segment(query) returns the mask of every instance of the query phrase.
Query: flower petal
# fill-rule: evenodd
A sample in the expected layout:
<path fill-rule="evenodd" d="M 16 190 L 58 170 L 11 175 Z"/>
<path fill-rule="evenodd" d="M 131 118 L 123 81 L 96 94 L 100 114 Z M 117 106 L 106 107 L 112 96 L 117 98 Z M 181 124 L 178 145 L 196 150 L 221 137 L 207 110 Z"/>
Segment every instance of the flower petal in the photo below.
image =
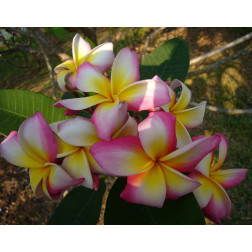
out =
<path fill-rule="evenodd" d="M 121 129 L 114 134 L 113 133 L 112 138 L 120 138 L 124 136 L 137 136 L 138 134 L 138 125 L 135 119 L 130 116 L 129 117 L 127 121 Z"/>
<path fill-rule="evenodd" d="M 36 112 L 34 115 L 24 121 L 21 125 L 18 131 L 18 138 L 21 146 L 24 151 L 31 157 L 39 162 L 43 163 L 48 162 L 54 162 L 56 158 L 58 150 L 57 142 L 55 138 L 52 130 L 45 120 L 40 112 Z"/>
<path fill-rule="evenodd" d="M 58 151 L 57 158 L 61 158 L 71 154 L 72 153 L 78 150 L 79 148 L 79 147 L 72 145 L 69 144 L 64 141 L 59 137 L 56 134 L 55 136 L 56 140 L 58 144 Z"/>
<path fill-rule="evenodd" d="M 83 148 L 80 148 L 79 150 L 68 156 L 64 158 L 62 165 L 62 168 L 68 172 L 73 178 L 77 179 L 81 178 L 85 178 L 84 182 L 81 185 L 90 189 L 93 189 L 93 180 L 88 161 L 85 152 Z"/>
<path fill-rule="evenodd" d="M 73 39 L 72 46 L 72 51 L 73 57 L 75 64 L 76 68 L 82 64 L 84 62 L 85 58 L 91 50 L 91 48 L 90 44 L 86 41 L 78 34 L 77 33 Z"/>
<path fill-rule="evenodd" d="M 73 88 L 73 89 L 78 90 L 78 89 L 76 85 L 76 79 L 77 71 L 76 71 L 72 73 L 68 76 L 68 80 L 71 84 Z"/>
<path fill-rule="evenodd" d="M 114 94 L 118 94 L 122 89 L 130 84 L 135 82 L 139 80 L 140 79 L 139 70 L 139 61 L 137 53 L 129 48 L 123 48 L 117 55 L 113 63 L 111 75 L 111 81 L 113 89 Z"/>
<path fill-rule="evenodd" d="M 122 198 L 126 201 L 131 203 L 142 204 L 150 206 L 162 208 L 166 195 L 166 188 L 164 176 L 162 171 L 158 164 L 157 164 L 150 169 L 144 172 L 137 175 L 129 176 L 127 179 L 127 184 L 120 196 Z"/>
<path fill-rule="evenodd" d="M 37 168 L 44 167 L 44 163 L 41 163 L 35 160 L 26 154 L 23 150 L 19 142 L 18 138 L 18 134 L 16 131 L 12 131 L 9 135 L 0 145 L 0 150 L 1 156 L 5 159 L 10 163 L 15 165 L 27 168 Z"/>
<path fill-rule="evenodd" d="M 71 60 L 68 60 L 62 63 L 56 67 L 55 68 L 54 70 L 57 74 L 63 70 L 72 70 L 72 72 L 76 71 L 76 69 L 73 59 L 69 59 Z"/>
<path fill-rule="evenodd" d="M 64 120 L 60 121 L 52 123 L 49 125 L 51 129 L 52 129 L 55 134 L 54 135 L 58 145 L 58 151 L 57 158 L 61 158 L 66 156 L 74 152 L 79 149 L 79 147 L 72 145 L 69 144 L 65 142 L 57 135 L 59 130 L 58 127 L 58 125 L 67 120 Z"/>
<path fill-rule="evenodd" d="M 176 131 L 177 143 L 177 147 L 180 148 L 192 142 L 190 135 L 187 130 L 181 122 L 177 119 L 176 120 Z"/>
<path fill-rule="evenodd" d="M 220 137 L 216 135 L 197 140 L 179 149 L 178 149 L 171 153 L 159 159 L 163 162 L 170 167 L 171 167 L 181 172 L 188 172 L 192 170 L 201 160 L 203 158 L 210 152 L 214 150 L 218 145 L 220 141 Z"/>
<path fill-rule="evenodd" d="M 97 163 L 91 154 L 89 150 L 90 150 L 90 147 L 83 147 L 85 151 L 85 153 L 87 157 L 90 169 L 92 173 L 96 174 L 109 175 L 109 173 L 102 169 Z"/>
<path fill-rule="evenodd" d="M 146 110 L 166 104 L 170 102 L 170 98 L 168 89 L 166 85 L 161 82 L 154 79 L 150 80 L 145 80 L 133 83 L 127 86 L 123 89 L 118 94 L 120 101 L 126 101 L 128 104 L 128 110 L 138 110 L 136 111 Z"/>
<path fill-rule="evenodd" d="M 185 175 L 166 165 L 162 163 L 160 163 L 164 176 L 166 184 L 166 188 L 167 192 L 166 193 L 166 197 L 170 199 L 175 200 L 182 196 L 183 196 L 193 191 L 200 186 L 200 183 L 190 178 Z"/>
<path fill-rule="evenodd" d="M 205 111 L 205 107 L 206 103 L 207 102 L 203 101 L 196 107 L 188 109 L 177 111 L 172 112 L 181 123 L 188 129 L 190 129 L 198 126 L 202 124 Z"/>
<path fill-rule="evenodd" d="M 43 177 L 48 175 L 49 173 L 49 171 L 47 167 L 44 167 L 42 168 L 37 169 L 39 168 L 34 169 L 34 168 L 29 169 L 29 174 L 31 187 L 36 197 L 41 197 L 45 195 L 41 187 L 41 183 L 43 179 Z"/>
<path fill-rule="evenodd" d="M 97 106 L 92 116 L 91 115 L 91 120 L 95 126 L 96 129 L 99 137 L 105 141 L 109 141 L 111 137 L 113 131 L 116 125 L 117 118 L 118 116 L 119 103 L 119 99 L 116 95 L 114 101 L 115 102 L 105 102 Z"/>
<path fill-rule="evenodd" d="M 94 158 L 101 168 L 113 175 L 118 176 L 128 176 L 138 174 L 145 171 L 149 169 L 154 165 L 154 161 L 149 158 L 145 152 L 140 142 L 139 138 L 132 136 L 125 136 L 125 137 L 114 139 L 108 142 L 104 141 L 96 143 L 90 148 L 90 152 Z"/>
<path fill-rule="evenodd" d="M 104 76 L 100 71 L 88 62 L 84 62 L 77 70 L 76 81 L 77 88 L 85 92 L 94 92 L 104 96 L 108 98 L 112 98 L 111 95 L 111 87 L 109 79 Z"/>
<path fill-rule="evenodd" d="M 168 88 L 170 99 L 171 97 L 171 101 L 170 102 L 166 104 L 161 106 L 162 109 L 167 112 L 170 112 L 170 108 L 175 104 L 176 100 L 176 94 L 174 90 L 170 88 L 170 82 L 168 85 L 168 83 L 163 81 L 162 79 L 157 76 L 156 75 L 153 79 L 157 81 L 161 82 Z"/>
<path fill-rule="evenodd" d="M 180 81 L 176 79 L 171 82 L 170 87 L 174 90 L 179 87 L 182 87 L 182 90 L 179 98 L 175 104 L 170 108 L 170 112 L 174 113 L 172 112 L 176 111 L 183 110 L 189 105 L 191 98 L 191 92 L 187 87 L 185 84 Z"/>
<path fill-rule="evenodd" d="M 59 72 L 57 76 L 57 81 L 60 88 L 63 92 L 68 92 L 68 91 L 65 87 L 66 84 L 65 81 L 66 76 L 70 74 L 71 72 L 72 74 L 72 70 L 63 70 Z"/>
<path fill-rule="evenodd" d="M 211 152 L 208 154 L 196 165 L 195 170 L 196 170 L 208 177 L 209 177 L 209 173 L 211 164 L 213 160 L 214 156 L 213 152 Z"/>
<path fill-rule="evenodd" d="M 211 180 L 209 180 L 209 178 L 203 174 L 197 171 L 194 171 L 188 176 L 192 179 L 199 182 L 201 185 L 193 192 L 198 203 L 201 208 L 205 208 L 208 204 L 211 198 L 213 191 Z"/>
<path fill-rule="evenodd" d="M 205 216 L 218 224 L 221 224 L 220 218 L 225 218 L 230 215 L 231 209 L 231 202 L 229 197 L 225 190 L 217 183 L 212 180 L 211 179 L 212 183 L 213 193 L 211 198 L 208 204 L 205 208 L 202 209 Z"/>
<path fill-rule="evenodd" d="M 138 128 L 140 140 L 145 151 L 153 160 L 156 160 L 175 150 L 177 142 L 175 131 L 175 127 L 176 119 L 172 114 L 165 112 L 151 112 L 147 118 L 139 124 Z"/>
<path fill-rule="evenodd" d="M 62 122 L 66 120 L 62 120 L 60 121 L 54 122 L 49 124 L 50 127 L 55 134 L 59 133 L 58 132 L 58 125 Z"/>
<path fill-rule="evenodd" d="M 56 201 L 61 197 L 64 190 L 70 187 L 75 186 L 81 184 L 84 180 L 84 178 L 82 178 L 76 179 L 71 176 L 61 167 L 55 164 L 51 163 L 48 167 L 50 170 L 47 181 L 47 189 L 52 199 Z"/>
<path fill-rule="evenodd" d="M 216 171 L 210 173 L 210 177 L 214 180 L 216 181 L 225 189 L 232 187 L 236 185 L 242 181 L 245 177 L 248 170 L 246 169 L 228 169 L 224 170 L 220 170 Z"/>
<path fill-rule="evenodd" d="M 54 106 L 59 107 L 64 107 L 73 110 L 82 110 L 91 107 L 100 103 L 108 101 L 108 99 L 101 95 L 97 94 L 92 96 L 86 97 L 77 98 L 69 99 L 62 100 L 55 103 Z"/>
<path fill-rule="evenodd" d="M 214 154 L 215 153 L 211 152 L 205 156 L 197 165 L 194 169 L 198 171 L 204 175 L 208 177 L 209 177 L 209 175 L 210 167 L 213 161 L 214 155 Z M 204 137 L 203 135 L 199 135 L 199 136 L 192 137 L 192 141 L 195 141 L 199 139 L 203 139 Z"/>
<path fill-rule="evenodd" d="M 89 62 L 96 67 L 102 72 L 104 72 L 110 67 L 111 67 L 114 60 L 113 44 L 109 42 L 100 45 L 91 50 L 87 56 L 85 60 Z"/>
<path fill-rule="evenodd" d="M 116 134 L 116 132 L 117 132 L 124 126 L 127 121 L 129 117 L 129 115 L 127 111 L 128 105 L 126 102 L 121 102 L 118 107 L 118 114 L 115 127 L 114 128 L 112 135 Z"/>
<path fill-rule="evenodd" d="M 216 133 L 214 134 L 220 136 L 221 140 L 219 146 L 219 155 L 218 160 L 215 165 L 214 165 L 210 167 L 210 171 L 215 171 L 219 169 L 220 169 L 220 168 L 223 164 L 225 160 L 227 154 L 228 148 L 227 140 L 226 140 L 225 136 L 219 133 Z"/>
<path fill-rule="evenodd" d="M 62 140 L 71 145 L 78 146 L 90 146 L 99 141 L 100 141 L 95 128 L 92 122 L 89 120 L 85 118 L 78 116 L 74 117 L 76 118 L 72 118 L 65 121 L 60 124 L 59 123 L 58 129 L 59 127 L 58 135 Z"/>

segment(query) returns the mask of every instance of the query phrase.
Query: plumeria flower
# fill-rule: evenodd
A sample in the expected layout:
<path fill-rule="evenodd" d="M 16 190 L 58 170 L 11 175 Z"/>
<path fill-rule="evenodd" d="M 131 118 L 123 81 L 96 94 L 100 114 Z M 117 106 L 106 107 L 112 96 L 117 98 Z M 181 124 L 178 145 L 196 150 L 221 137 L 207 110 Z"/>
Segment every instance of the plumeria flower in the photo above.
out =
<path fill-rule="evenodd" d="M 228 147 L 226 139 L 222 134 L 215 133 L 220 136 L 221 140 L 219 144 L 219 157 L 216 163 L 214 163 L 214 156 L 213 152 L 209 153 L 195 168 L 195 170 L 188 176 L 191 178 L 203 184 L 193 192 L 206 217 L 219 224 L 221 224 L 221 218 L 225 218 L 230 215 L 231 209 L 231 202 L 229 197 L 225 190 L 226 189 L 234 186 L 242 181 L 246 175 L 247 169 L 230 169 L 220 170 L 220 169 L 224 162 L 227 154 Z M 192 139 L 194 140 L 199 139 L 203 139 L 203 136 L 198 137 Z"/>
<path fill-rule="evenodd" d="M 83 182 L 84 178 L 75 179 L 68 173 L 58 165 L 55 162 L 58 151 L 58 147 L 57 142 L 51 129 L 43 117 L 40 112 L 36 112 L 33 116 L 25 120 L 21 125 L 18 132 L 12 131 L 6 139 L 0 144 L 1 153 L 2 157 L 6 159 L 8 162 L 21 167 L 29 168 L 30 181 L 32 189 L 36 196 L 39 197 L 46 195 L 50 198 L 56 201 L 60 199 L 65 189 L 69 187 L 77 185 Z"/>
<path fill-rule="evenodd" d="M 167 85 L 171 99 L 171 102 L 165 105 L 161 106 L 164 111 L 172 113 L 176 118 L 176 124 L 177 146 L 181 147 L 191 142 L 191 138 L 187 130 L 198 126 L 202 124 L 205 111 L 206 101 L 201 102 L 198 106 L 191 108 L 187 108 L 190 102 L 191 98 L 191 92 L 184 83 L 176 79 L 169 83 Z M 178 86 L 182 88 L 180 96 L 177 100 L 177 96 L 175 90 Z M 158 80 L 162 81 L 161 79 Z"/>
<path fill-rule="evenodd" d="M 59 146 L 58 157 L 65 157 L 62 163 L 62 167 L 74 178 L 85 178 L 85 180 L 82 184 L 82 186 L 92 189 L 98 189 L 99 185 L 99 180 L 97 174 L 109 174 L 101 168 L 96 162 L 93 158 L 89 151 L 90 147 L 96 142 L 103 141 L 99 137 L 92 121 L 82 117 L 77 116 L 77 117 L 70 119 L 63 122 L 58 125 L 57 138 L 58 144 Z M 111 136 L 112 139 L 119 137 L 130 135 L 136 136 L 138 132 L 137 131 L 137 122 L 133 118 L 128 115 L 127 110 L 127 103 L 120 104 L 119 113 L 115 128 Z"/>
<path fill-rule="evenodd" d="M 124 48 L 117 55 L 112 66 L 111 81 L 107 78 L 96 68 L 88 62 L 83 63 L 77 70 L 76 83 L 78 89 L 84 92 L 95 92 L 96 94 L 92 96 L 72 99 L 68 99 L 57 102 L 54 106 L 61 107 L 65 107 L 71 110 L 81 110 L 98 104 L 91 119 L 96 128 L 100 138 L 108 141 L 114 129 L 120 103 L 126 101 L 128 104 L 128 110 L 140 111 L 163 105 L 170 102 L 169 92 L 166 84 L 159 80 L 153 79 L 139 81 L 139 60 L 136 52 L 132 51 L 128 48 Z"/>
<path fill-rule="evenodd" d="M 68 60 L 63 63 L 59 65 L 54 69 L 57 74 L 57 78 L 59 86 L 64 93 L 68 91 L 65 86 L 66 85 L 65 80 L 66 76 L 68 76 L 68 79 L 74 89 L 77 89 L 76 82 L 75 84 L 77 70 L 79 66 L 80 66 L 85 62 L 89 62 L 96 67 L 102 72 L 106 71 L 112 65 L 114 58 L 113 47 L 113 43 L 105 43 L 98 46 L 92 49 L 90 44 L 86 41 L 77 33 L 73 39 L 72 48 L 73 59 Z"/>
<path fill-rule="evenodd" d="M 102 141 L 95 144 L 90 148 L 90 152 L 98 164 L 106 171 L 116 176 L 128 176 L 127 180 L 127 184 L 121 195 L 125 201 L 140 204 L 158 207 L 162 207 L 166 197 L 167 198 L 174 200 L 186 194 L 195 190 L 201 184 L 183 174 L 192 170 L 209 152 L 214 150 L 218 145 L 220 140 L 220 136 L 213 136 L 195 141 L 179 149 L 176 148 L 177 141 L 175 131 L 176 117 L 168 112 L 151 112 L 147 118 L 138 125 L 139 138 L 135 136 L 126 136 L 118 139 L 114 139 L 109 142 Z"/>

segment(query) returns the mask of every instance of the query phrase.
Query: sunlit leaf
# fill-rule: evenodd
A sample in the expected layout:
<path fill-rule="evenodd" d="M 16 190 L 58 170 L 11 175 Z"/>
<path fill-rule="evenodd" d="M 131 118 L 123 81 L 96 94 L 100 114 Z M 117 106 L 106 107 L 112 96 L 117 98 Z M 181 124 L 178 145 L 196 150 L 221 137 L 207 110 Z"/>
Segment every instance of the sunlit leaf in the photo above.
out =
<path fill-rule="evenodd" d="M 71 117 L 64 116 L 64 108 L 59 108 L 52 106 L 56 101 L 48 97 L 34 92 L 23 90 L 14 90 L 2 89 L 0 92 L 0 133 L 6 136 L 13 130 L 17 131 L 22 122 L 29 117 L 33 115 L 36 111 L 40 111 L 48 123 L 64 120 Z"/>

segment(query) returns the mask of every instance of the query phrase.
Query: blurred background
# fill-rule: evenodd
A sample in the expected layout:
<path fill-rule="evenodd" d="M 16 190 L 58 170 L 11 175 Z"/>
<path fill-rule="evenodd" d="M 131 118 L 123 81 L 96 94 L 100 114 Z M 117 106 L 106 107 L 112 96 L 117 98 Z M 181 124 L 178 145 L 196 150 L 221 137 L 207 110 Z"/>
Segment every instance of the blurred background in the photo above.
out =
<path fill-rule="evenodd" d="M 62 94 L 57 84 L 56 76 L 53 70 L 56 66 L 72 56 L 72 40 L 75 34 L 79 33 L 94 46 L 106 42 L 114 42 L 115 54 L 122 48 L 129 47 L 138 53 L 140 61 L 155 48 L 170 39 L 177 37 L 183 39 L 188 43 L 191 62 L 188 76 L 185 81 L 192 92 L 192 102 L 207 101 L 208 105 L 215 106 L 210 110 L 206 110 L 204 124 L 197 128 L 190 131 L 192 137 L 201 134 L 208 136 L 218 132 L 226 136 L 229 146 L 227 157 L 222 169 L 241 168 L 249 169 L 245 181 L 233 188 L 227 189 L 232 203 L 232 211 L 230 216 L 224 220 L 222 224 L 252 224 L 252 148 L 251 144 L 252 134 L 252 115 L 246 110 L 252 108 L 252 67 L 251 36 L 213 55 L 200 60 L 192 60 L 227 45 L 231 42 L 252 33 L 252 28 L 246 27 L 223 28 L 217 27 L 213 28 L 159 27 L 103 27 L 93 28 L 89 27 L 79 28 L 72 27 L 62 28 L 7 28 L 1 27 L 0 32 L 0 89 L 23 89 L 41 93 L 59 100 Z M 57 204 L 45 198 L 36 199 L 31 190 L 28 173 L 24 169 L 12 166 L 0 157 L 0 224 L 45 224 L 56 206 Z M 239 113 L 233 114 L 227 109 L 242 109 Z M 109 190 L 113 182 L 109 180 L 107 184 Z M 102 215 L 99 224 L 103 223 Z M 4 136 L 0 136 L 1 142 Z"/>

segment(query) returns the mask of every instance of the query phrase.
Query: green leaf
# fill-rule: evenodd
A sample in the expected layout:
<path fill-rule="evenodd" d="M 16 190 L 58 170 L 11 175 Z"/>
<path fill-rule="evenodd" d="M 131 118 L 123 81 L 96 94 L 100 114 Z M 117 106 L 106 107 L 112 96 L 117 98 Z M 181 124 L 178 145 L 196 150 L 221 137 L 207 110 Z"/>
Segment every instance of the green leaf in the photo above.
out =
<path fill-rule="evenodd" d="M 105 212 L 104 220 L 104 224 L 115 225 L 152 225 L 186 225 L 184 224 L 194 225 L 205 224 L 204 217 L 200 208 L 192 192 L 191 193 L 175 201 L 166 200 L 163 207 L 159 208 L 125 202 L 124 200 L 120 198 L 120 194 L 123 190 L 126 184 L 126 178 L 119 178 L 115 183 L 110 192 L 107 201 Z"/>
<path fill-rule="evenodd" d="M 40 111 L 48 123 L 64 120 L 71 117 L 64 116 L 64 108 L 59 108 L 52 106 L 56 101 L 48 97 L 34 92 L 23 90 L 2 89 L 0 92 L 0 133 L 6 136 L 13 130 L 17 131 L 22 122 L 29 117 L 33 115 L 36 111 Z"/>
<path fill-rule="evenodd" d="M 86 188 L 82 186 L 77 187 L 67 194 L 62 200 L 51 217 L 47 224 L 52 225 L 95 225 L 99 220 L 100 213 L 102 204 L 102 199 L 106 189 L 106 187 L 103 179 L 100 179 L 100 185 L 98 191 L 91 190 Z"/>
<path fill-rule="evenodd" d="M 183 82 L 184 82 L 188 72 L 190 58 L 189 53 L 189 49 L 187 44 L 185 41 L 178 38 L 174 38 L 174 39 L 167 41 L 163 44 L 155 49 L 148 55 L 144 59 L 140 66 L 140 73 L 141 79 L 150 79 L 157 75 L 163 80 L 165 81 L 169 80 L 178 79 Z"/>

